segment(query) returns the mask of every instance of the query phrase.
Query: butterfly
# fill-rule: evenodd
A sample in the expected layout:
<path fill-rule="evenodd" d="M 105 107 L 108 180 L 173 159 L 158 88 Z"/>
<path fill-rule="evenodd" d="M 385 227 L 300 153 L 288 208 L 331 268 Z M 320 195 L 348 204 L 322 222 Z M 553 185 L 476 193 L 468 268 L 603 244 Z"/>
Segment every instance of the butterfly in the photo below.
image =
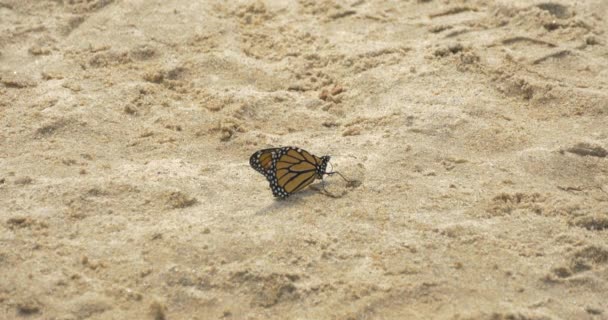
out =
<path fill-rule="evenodd" d="M 250 163 L 251 167 L 266 177 L 269 182 L 274 197 L 285 198 L 294 193 L 303 189 L 312 183 L 316 179 L 322 179 L 324 175 L 330 175 L 337 173 L 345 179 L 342 175 L 335 171 L 331 172 L 325 171 L 331 156 L 326 156 L 318 157 L 305 150 L 295 147 L 281 147 L 260 150 L 254 153 L 250 158 Z"/>

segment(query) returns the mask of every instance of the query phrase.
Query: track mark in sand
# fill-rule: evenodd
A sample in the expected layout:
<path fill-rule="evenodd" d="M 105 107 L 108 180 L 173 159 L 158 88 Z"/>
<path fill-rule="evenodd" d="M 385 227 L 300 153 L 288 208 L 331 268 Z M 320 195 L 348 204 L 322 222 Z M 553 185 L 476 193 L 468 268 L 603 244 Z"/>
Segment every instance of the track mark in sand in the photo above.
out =
<path fill-rule="evenodd" d="M 551 273 L 559 278 L 569 278 L 577 274 L 587 271 L 599 271 L 604 268 L 607 263 L 608 265 L 608 250 L 605 246 L 592 245 L 588 245 L 578 250 L 559 266 L 554 267 Z M 557 280 L 550 277 L 545 280 Z"/>
<path fill-rule="evenodd" d="M 604 148 L 598 145 L 591 144 L 587 143 L 579 143 L 565 150 L 560 150 L 561 154 L 565 151 L 581 156 L 591 156 L 595 157 L 604 158 L 608 156 L 608 151 Z"/>
<path fill-rule="evenodd" d="M 37 230 L 46 229 L 49 227 L 47 223 L 31 217 L 27 216 L 18 216 L 9 218 L 6 222 L 7 227 L 12 230 L 20 229 L 24 229 Z"/>
<path fill-rule="evenodd" d="M 519 213 L 526 212 L 530 212 L 540 214 L 546 210 L 546 205 L 547 197 L 538 193 L 528 193 L 518 192 L 513 194 L 505 193 L 501 193 L 492 198 L 486 208 L 486 215 L 489 217 L 495 217 L 509 215 L 519 211 Z"/>
<path fill-rule="evenodd" d="M 0 1 L 0 8 L 5 8 L 11 10 L 13 10 L 13 6 L 9 4 L 5 3 L 1 3 Z"/>
<path fill-rule="evenodd" d="M 170 192 L 164 195 L 167 210 L 168 209 L 181 209 L 189 207 L 194 205 L 198 203 L 197 199 L 183 192 L 179 191 L 173 191 L 175 192 Z"/>
<path fill-rule="evenodd" d="M 6 88 L 19 89 L 27 88 L 36 87 L 37 85 L 36 81 L 28 76 L 21 74 L 7 74 L 3 75 L 0 75 L 0 84 L 4 85 Z"/>
<path fill-rule="evenodd" d="M 467 33 L 471 32 L 476 31 L 476 30 L 465 28 L 467 29 L 462 29 L 453 31 L 447 34 L 446 34 L 445 38 L 451 38 Z"/>
<path fill-rule="evenodd" d="M 568 222 L 570 223 L 568 224 L 583 228 L 592 231 L 602 231 L 608 229 L 608 214 L 596 215 L 591 214 L 584 216 L 575 218 Z"/>
<path fill-rule="evenodd" d="M 571 51 L 567 49 L 564 49 L 544 56 L 533 61 L 532 64 L 536 65 L 553 58 L 558 59 L 563 58 L 567 56 L 572 55 Z"/>
<path fill-rule="evenodd" d="M 332 19 L 338 19 L 353 15 L 355 15 L 357 12 L 354 10 L 347 10 L 339 12 L 330 15 L 329 18 Z"/>
<path fill-rule="evenodd" d="M 233 272 L 228 281 L 239 287 L 246 287 L 254 296 L 251 302 L 252 305 L 267 308 L 274 306 L 282 302 L 293 301 L 298 299 L 304 293 L 295 285 L 303 276 L 295 273 L 267 273 L 247 268 L 236 272 Z"/>
<path fill-rule="evenodd" d="M 89 13 L 98 11 L 111 4 L 115 1 L 113 0 L 73 0 L 69 1 L 62 1 L 63 6 L 67 9 L 74 13 Z"/>
<path fill-rule="evenodd" d="M 563 5 L 555 3 L 547 2 L 549 3 L 542 3 L 535 6 L 542 10 L 547 11 L 554 16 L 560 19 L 563 19 L 571 17 L 571 13 L 567 7 Z"/>
<path fill-rule="evenodd" d="M 473 8 L 466 6 L 462 7 L 455 7 L 444 11 L 429 15 L 430 18 L 435 18 L 449 15 L 453 15 L 458 14 L 463 12 L 467 12 L 471 11 L 475 12 L 479 11 L 475 8 Z"/>
<path fill-rule="evenodd" d="M 44 125 L 40 127 L 35 131 L 36 135 L 40 137 L 43 136 L 48 136 L 52 135 L 56 133 L 60 130 L 68 126 L 73 124 L 74 122 L 73 120 L 65 118 L 61 118 L 59 119 L 51 122 Z"/>
<path fill-rule="evenodd" d="M 446 30 L 452 29 L 454 27 L 451 25 L 446 25 L 440 24 L 442 25 L 433 25 L 428 28 L 428 31 L 432 33 L 439 33 Z"/>
<path fill-rule="evenodd" d="M 19 315 L 24 316 L 29 316 L 40 313 L 42 308 L 42 304 L 38 301 L 38 299 L 30 297 L 30 298 L 23 299 L 17 302 L 16 305 L 17 311 Z"/>
<path fill-rule="evenodd" d="M 518 36 L 509 38 L 501 40 L 503 41 L 500 42 L 505 45 L 509 45 L 521 42 L 528 42 L 533 44 L 542 45 L 550 47 L 557 47 L 557 45 L 541 40 L 536 39 L 522 36 Z"/>

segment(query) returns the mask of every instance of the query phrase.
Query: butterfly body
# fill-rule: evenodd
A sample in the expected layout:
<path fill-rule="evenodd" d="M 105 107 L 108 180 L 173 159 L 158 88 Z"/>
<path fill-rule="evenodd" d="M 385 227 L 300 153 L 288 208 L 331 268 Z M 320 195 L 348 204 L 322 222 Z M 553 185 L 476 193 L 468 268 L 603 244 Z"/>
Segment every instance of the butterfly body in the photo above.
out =
<path fill-rule="evenodd" d="M 250 157 L 250 166 L 260 173 L 265 176 L 275 197 L 284 198 L 295 192 L 302 190 L 309 185 L 316 179 L 322 179 L 323 175 L 328 173 L 326 170 L 330 157 L 326 156 L 318 157 L 302 149 L 295 147 L 281 147 L 259 150 Z"/>

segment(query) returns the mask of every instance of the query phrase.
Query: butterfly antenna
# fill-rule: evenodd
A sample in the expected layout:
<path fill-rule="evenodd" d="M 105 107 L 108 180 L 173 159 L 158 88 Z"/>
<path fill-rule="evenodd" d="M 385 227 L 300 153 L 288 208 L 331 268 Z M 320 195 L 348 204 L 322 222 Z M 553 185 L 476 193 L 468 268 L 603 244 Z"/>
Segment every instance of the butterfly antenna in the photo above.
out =
<path fill-rule="evenodd" d="M 345 178 L 341 173 L 337 171 L 333 171 L 333 172 L 326 173 L 329 175 L 337 174 L 344 180 L 349 183 L 351 183 L 354 181 Z"/>
<path fill-rule="evenodd" d="M 337 174 L 343 179 L 347 182 L 350 183 L 354 182 L 350 180 L 345 178 L 341 173 L 337 171 L 333 171 L 333 164 L 332 166 L 330 162 L 331 167 L 332 171 L 331 172 L 327 172 L 324 174 L 328 174 L 326 175 L 330 176 L 334 174 Z"/>

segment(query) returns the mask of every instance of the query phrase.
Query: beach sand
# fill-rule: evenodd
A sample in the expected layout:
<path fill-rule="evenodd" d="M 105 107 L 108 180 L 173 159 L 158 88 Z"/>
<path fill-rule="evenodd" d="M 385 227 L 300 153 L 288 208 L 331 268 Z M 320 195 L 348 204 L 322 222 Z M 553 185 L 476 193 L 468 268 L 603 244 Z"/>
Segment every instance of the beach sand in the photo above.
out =
<path fill-rule="evenodd" d="M 455 0 L 363 1 L 224 1 L 0 0 L 0 319 L 470 319 L 608 319 L 608 2 L 603 0 L 519 1 Z M 280 146 L 299 146 L 319 156 L 332 155 L 331 166 L 355 183 L 347 183 L 335 175 L 315 184 L 283 201 L 275 201 L 264 177 L 249 167 L 249 156 L 258 149 Z"/>

